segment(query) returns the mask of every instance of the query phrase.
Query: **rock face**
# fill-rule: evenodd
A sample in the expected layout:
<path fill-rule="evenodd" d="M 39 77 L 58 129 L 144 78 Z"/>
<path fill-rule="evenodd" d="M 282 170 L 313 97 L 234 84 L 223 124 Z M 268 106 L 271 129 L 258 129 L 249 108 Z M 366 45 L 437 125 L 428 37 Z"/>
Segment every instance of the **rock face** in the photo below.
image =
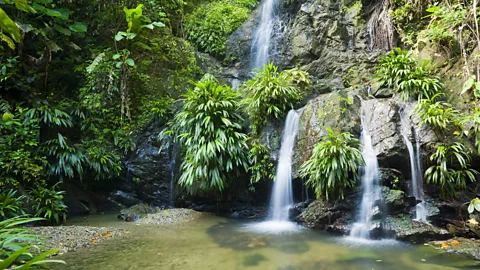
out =
<path fill-rule="evenodd" d="M 137 146 L 137 150 L 126 162 L 127 171 L 124 176 L 120 178 L 116 185 L 118 189 L 110 194 L 112 200 L 119 202 L 122 205 L 127 207 L 141 202 L 162 208 L 171 207 L 175 198 L 172 187 L 172 177 L 175 177 L 175 155 L 177 150 L 171 142 L 167 141 L 162 143 L 156 139 L 163 126 L 153 124 L 147 131 L 137 138 L 136 142 Z"/>
<path fill-rule="evenodd" d="M 315 93 L 324 93 L 336 90 L 340 90 L 350 86 L 368 82 L 368 71 L 375 63 L 377 57 L 392 46 L 391 42 L 379 42 L 371 38 L 373 33 L 366 22 L 374 15 L 372 11 L 381 10 L 383 1 L 372 1 L 381 4 L 364 11 L 361 1 L 294 0 L 283 2 L 280 6 L 280 12 L 282 27 L 271 52 L 271 60 L 283 69 L 297 67 L 310 73 L 313 79 Z M 244 78 L 249 76 L 251 64 L 250 52 L 253 34 L 262 6 L 258 5 L 256 9 L 245 23 L 231 35 L 227 43 L 227 55 L 226 60 L 239 69 L 239 76 Z M 371 6 L 372 2 L 364 6 Z"/>

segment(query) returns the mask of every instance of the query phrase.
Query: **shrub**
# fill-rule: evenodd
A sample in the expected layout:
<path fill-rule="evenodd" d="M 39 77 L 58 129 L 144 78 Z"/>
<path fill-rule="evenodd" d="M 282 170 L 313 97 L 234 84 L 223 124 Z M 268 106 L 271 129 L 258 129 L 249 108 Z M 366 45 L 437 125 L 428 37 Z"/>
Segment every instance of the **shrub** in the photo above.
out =
<path fill-rule="evenodd" d="M 427 183 L 432 183 L 440 185 L 442 199 L 448 195 L 455 196 L 455 188 L 466 189 L 466 178 L 472 182 L 476 181 L 475 175 L 479 173 L 475 170 L 470 168 L 470 164 L 471 158 L 469 152 L 463 144 L 459 142 L 455 142 L 453 143 L 445 143 L 438 145 L 435 152 L 431 156 L 429 160 L 435 164 L 426 170 L 425 175 Z"/>
<path fill-rule="evenodd" d="M 55 260 L 45 259 L 49 256 L 58 252 L 58 249 L 54 249 L 46 251 L 41 247 L 30 243 L 43 243 L 44 239 L 31 233 L 27 228 L 17 226 L 23 224 L 43 220 L 40 218 L 29 218 L 17 217 L 9 219 L 0 222 L 0 269 L 20 269 L 24 270 L 33 269 L 45 269 L 44 264 L 49 263 L 61 263 L 65 264 L 65 262 L 60 260 Z M 36 249 L 41 251 L 39 255 L 33 255 L 28 251 L 31 249 Z"/>
<path fill-rule="evenodd" d="M 258 134 L 260 128 L 264 126 L 269 118 L 273 117 L 277 119 L 283 117 L 286 112 L 294 107 L 295 103 L 302 99 L 304 88 L 309 85 L 310 81 L 308 73 L 296 69 L 279 72 L 277 67 L 271 63 L 264 66 L 264 70 L 254 70 L 254 78 L 244 83 L 242 88 L 246 96 L 245 101 L 245 111 L 249 114 L 252 121 L 252 131 L 254 135 Z"/>
<path fill-rule="evenodd" d="M 241 26 L 244 21 L 248 18 L 249 10 L 255 6 L 257 2 L 256 0 L 236 0 L 232 1 L 222 0 L 204 4 L 197 8 L 190 14 L 186 16 L 185 27 L 187 39 L 191 41 L 194 46 L 201 51 L 217 56 L 223 56 L 225 53 L 225 45 L 228 35 Z"/>
<path fill-rule="evenodd" d="M 316 144 L 311 157 L 300 167 L 300 175 L 308 179 L 306 184 L 314 189 L 317 198 L 321 198 L 324 194 L 327 200 L 332 195 L 338 194 L 343 200 L 345 190 L 349 187 L 353 187 L 358 177 L 358 167 L 365 164 L 362 154 L 357 148 L 359 145 L 359 140 L 355 138 L 348 132 L 341 133 L 337 135 L 330 128 L 325 128 L 329 134 L 320 138 L 320 142 Z"/>
<path fill-rule="evenodd" d="M 188 188 L 192 193 L 198 190 L 215 190 L 222 191 L 233 174 L 239 174 L 241 167 L 246 171 L 248 164 L 248 148 L 246 142 L 247 137 L 241 130 L 242 117 L 239 113 L 240 109 L 240 98 L 239 93 L 227 86 L 220 86 L 210 74 L 197 83 L 195 89 L 189 89 L 184 96 L 184 104 L 182 110 L 175 116 L 173 127 L 186 152 L 181 167 L 181 175 L 179 179 L 180 184 Z"/>
<path fill-rule="evenodd" d="M 251 143 L 249 155 L 249 159 L 250 165 L 248 169 L 251 173 L 250 184 L 252 185 L 264 179 L 275 179 L 274 169 L 275 170 L 273 161 L 271 157 L 270 158 L 270 153 L 268 149 L 265 145 L 255 141 Z"/>
<path fill-rule="evenodd" d="M 435 128 L 439 132 L 446 132 L 449 128 L 458 127 L 461 129 L 460 120 L 459 122 L 460 115 L 459 117 L 460 112 L 454 109 L 451 104 L 437 99 L 442 94 L 438 93 L 430 98 L 420 100 L 415 108 L 414 112 L 421 118 L 421 124 L 428 124 Z"/>
<path fill-rule="evenodd" d="M 379 60 L 380 65 L 375 68 L 377 68 L 376 77 L 382 85 L 393 88 L 395 92 L 401 94 L 402 99 L 407 100 L 413 98 L 430 98 L 441 91 L 443 87 L 443 85 L 439 77 L 433 75 L 430 71 L 430 67 L 426 61 L 420 65 L 412 56 L 412 51 L 403 51 L 399 48 L 395 48 L 395 49 Z"/>
<path fill-rule="evenodd" d="M 34 202 L 33 206 L 34 216 L 39 217 L 45 218 L 56 223 L 64 222 L 66 219 L 67 206 L 63 202 L 63 197 L 64 191 L 56 191 L 56 184 L 50 189 L 40 186 L 39 186 L 29 192 L 29 194 L 32 198 Z"/>
<path fill-rule="evenodd" d="M 12 218 L 19 215 L 20 214 L 25 214 L 25 213 L 22 208 L 23 204 L 23 200 L 25 199 L 25 196 L 16 196 L 17 191 L 15 190 L 7 190 L 1 193 L 0 194 L 0 215 L 2 219 Z"/>

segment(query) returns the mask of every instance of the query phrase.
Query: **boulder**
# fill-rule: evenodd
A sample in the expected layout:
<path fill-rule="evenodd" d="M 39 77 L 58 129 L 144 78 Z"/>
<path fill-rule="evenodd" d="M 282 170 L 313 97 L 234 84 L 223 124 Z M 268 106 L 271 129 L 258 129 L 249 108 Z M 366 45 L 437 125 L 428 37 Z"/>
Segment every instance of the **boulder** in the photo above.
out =
<path fill-rule="evenodd" d="M 406 241 L 411 241 L 417 243 L 421 243 L 433 240 L 443 240 L 451 238 L 452 234 L 447 231 L 447 230 L 439 228 L 428 223 L 413 220 L 408 216 L 403 216 L 399 217 L 388 217 L 384 222 L 384 229 L 394 232 L 395 238 L 399 240 Z"/>
<path fill-rule="evenodd" d="M 386 208 L 386 213 L 393 215 L 398 213 L 407 212 L 411 207 L 415 206 L 417 202 L 415 198 L 407 195 L 402 190 L 391 189 L 387 187 L 382 187 L 382 194 L 383 202 Z"/>
<path fill-rule="evenodd" d="M 352 201 L 347 200 L 331 201 L 323 201 L 317 200 L 308 205 L 308 207 L 295 219 L 307 227 L 329 231 L 344 234 L 348 232 L 353 221 L 352 214 L 356 208 Z"/>

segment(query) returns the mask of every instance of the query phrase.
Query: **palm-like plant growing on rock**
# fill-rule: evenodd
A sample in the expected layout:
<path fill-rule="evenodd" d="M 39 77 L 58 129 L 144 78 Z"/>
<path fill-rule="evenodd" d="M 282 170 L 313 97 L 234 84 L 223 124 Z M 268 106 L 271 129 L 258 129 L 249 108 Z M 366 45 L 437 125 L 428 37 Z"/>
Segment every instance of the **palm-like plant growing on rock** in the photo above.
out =
<path fill-rule="evenodd" d="M 352 134 L 346 132 L 336 135 L 330 128 L 325 128 L 329 134 L 322 137 L 320 141 L 314 148 L 312 156 L 301 166 L 300 171 L 301 176 L 308 178 L 306 185 L 313 188 L 318 199 L 324 195 L 328 201 L 330 195 L 338 195 L 344 199 L 344 192 L 347 188 L 355 186 L 355 183 L 358 178 L 358 167 L 365 164 L 362 154 L 357 148 L 360 144 L 358 139 L 354 138 Z"/>
<path fill-rule="evenodd" d="M 185 148 L 185 155 L 181 167 L 181 174 L 179 182 L 182 186 L 188 187 L 190 192 L 213 189 L 222 192 L 232 175 L 237 174 L 242 170 L 247 171 L 248 159 L 247 135 L 241 132 L 241 123 L 243 119 L 240 113 L 240 98 L 239 93 L 227 86 L 218 85 L 217 81 L 211 76 L 206 76 L 184 95 L 184 104 L 182 110 L 176 115 L 173 126 L 178 138 Z"/>

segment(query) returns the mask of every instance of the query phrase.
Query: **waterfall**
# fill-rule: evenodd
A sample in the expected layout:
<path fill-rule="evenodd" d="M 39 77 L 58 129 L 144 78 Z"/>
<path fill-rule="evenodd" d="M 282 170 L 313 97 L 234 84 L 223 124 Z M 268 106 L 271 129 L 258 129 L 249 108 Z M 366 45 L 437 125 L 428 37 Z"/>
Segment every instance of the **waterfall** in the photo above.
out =
<path fill-rule="evenodd" d="M 362 155 L 365 161 L 365 168 L 364 166 L 361 179 L 362 185 L 362 198 L 360 211 L 357 222 L 353 224 L 350 236 L 355 238 L 370 239 L 370 231 L 372 228 L 372 221 L 374 213 L 374 205 L 376 201 L 380 199 L 380 194 L 378 186 L 379 172 L 379 167 L 376 155 L 372 145 L 372 141 L 368 125 L 366 119 L 366 112 L 364 111 L 362 106 L 361 120 L 362 130 L 361 139 L 363 147 L 362 150 Z"/>
<path fill-rule="evenodd" d="M 292 180 L 292 162 L 296 137 L 299 127 L 299 121 L 302 111 L 290 110 L 287 116 L 280 149 L 276 173 L 276 178 L 273 186 L 270 207 L 270 220 L 264 222 L 253 224 L 253 226 L 249 226 L 249 228 L 258 233 L 280 233 L 296 231 L 300 229 L 295 223 L 289 221 L 289 210 L 293 203 Z"/>
<path fill-rule="evenodd" d="M 169 190 L 170 196 L 169 200 L 170 205 L 169 206 L 173 208 L 174 208 L 175 190 L 175 174 L 176 164 L 177 150 L 177 146 L 175 142 L 172 142 L 171 156 L 171 160 L 169 165 L 170 171 L 171 169 L 170 182 Z"/>
<path fill-rule="evenodd" d="M 423 202 L 424 198 L 423 189 L 423 180 L 421 168 L 420 155 L 421 148 L 418 136 L 415 131 L 416 151 L 414 149 L 413 145 L 409 139 L 408 135 L 411 131 L 409 118 L 405 108 L 399 112 L 401 121 L 401 133 L 406 145 L 409 152 L 410 165 L 411 169 L 412 191 L 413 195 L 417 200 L 421 200 L 422 202 L 416 205 L 416 220 L 427 222 L 427 213 L 425 203 Z"/>
<path fill-rule="evenodd" d="M 253 36 L 253 40 L 251 49 L 252 63 L 252 69 L 258 68 L 262 69 L 264 65 L 270 61 L 270 51 L 271 47 L 275 48 L 276 44 L 271 40 L 275 41 L 277 36 L 275 30 L 280 28 L 279 27 L 278 4 L 278 0 L 264 0 L 262 7 L 262 11 L 261 16 L 260 23 L 255 31 Z"/>
<path fill-rule="evenodd" d="M 292 171 L 292 162 L 294 146 L 299 124 L 300 113 L 294 110 L 290 110 L 287 116 L 280 149 L 276 174 L 276 179 L 273 188 L 271 202 L 271 217 L 273 221 L 288 221 L 289 217 L 289 208 L 293 203 L 292 185 L 291 181 Z"/>

